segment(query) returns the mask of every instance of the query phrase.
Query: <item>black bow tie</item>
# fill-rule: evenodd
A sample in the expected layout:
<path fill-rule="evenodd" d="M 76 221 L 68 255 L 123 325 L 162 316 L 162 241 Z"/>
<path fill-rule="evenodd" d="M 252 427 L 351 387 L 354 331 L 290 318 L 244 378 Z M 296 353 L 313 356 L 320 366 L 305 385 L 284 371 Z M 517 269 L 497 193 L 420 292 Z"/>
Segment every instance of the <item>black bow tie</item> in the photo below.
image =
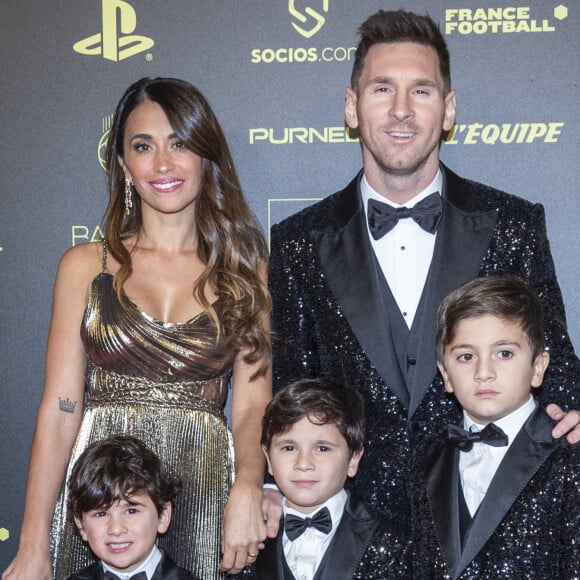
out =
<path fill-rule="evenodd" d="M 308 527 L 312 527 L 326 534 L 328 534 L 332 529 L 332 521 L 328 508 L 325 507 L 320 510 L 311 518 L 309 517 L 303 518 L 290 514 L 286 515 L 284 521 L 285 530 L 289 540 L 293 541 L 299 537 Z"/>
<path fill-rule="evenodd" d="M 129 580 L 149 580 L 145 571 L 143 571 L 139 573 L 132 576 L 131 575 Z M 113 573 L 109 571 L 105 571 L 104 574 L 104 580 L 121 580 L 120 577 Z"/>
<path fill-rule="evenodd" d="M 405 207 L 395 208 L 387 204 L 374 199 L 368 199 L 368 219 L 370 231 L 374 239 L 378 240 L 395 227 L 399 219 L 412 218 L 421 228 L 430 233 L 435 233 L 442 215 L 442 203 L 440 194 L 435 192 L 422 200 L 413 207 L 409 208 Z"/>
<path fill-rule="evenodd" d="M 475 442 L 481 442 L 495 447 L 508 446 L 508 437 L 503 430 L 491 422 L 482 430 L 478 432 L 474 432 L 468 431 L 457 425 L 448 425 L 448 439 L 462 451 L 471 451 Z"/>

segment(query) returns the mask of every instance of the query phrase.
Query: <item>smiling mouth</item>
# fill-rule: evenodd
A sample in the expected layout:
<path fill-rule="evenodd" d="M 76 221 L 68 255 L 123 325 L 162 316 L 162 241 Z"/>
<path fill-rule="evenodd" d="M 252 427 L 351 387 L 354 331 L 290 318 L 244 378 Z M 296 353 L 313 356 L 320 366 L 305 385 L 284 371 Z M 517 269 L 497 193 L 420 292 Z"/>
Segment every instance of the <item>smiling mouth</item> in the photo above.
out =
<path fill-rule="evenodd" d="M 390 138 L 398 140 L 409 140 L 416 136 L 416 133 L 412 132 L 398 131 L 387 131 L 386 133 Z"/>
<path fill-rule="evenodd" d="M 157 190 L 162 191 L 169 191 L 179 186 L 185 182 L 182 180 L 175 180 L 167 182 L 160 183 L 162 182 L 157 182 L 151 183 L 152 187 Z"/>
<path fill-rule="evenodd" d="M 110 551 L 116 552 L 120 552 L 124 551 L 130 547 L 132 543 L 128 542 L 125 542 L 121 543 L 111 543 L 107 544 L 107 548 L 108 547 Z"/>

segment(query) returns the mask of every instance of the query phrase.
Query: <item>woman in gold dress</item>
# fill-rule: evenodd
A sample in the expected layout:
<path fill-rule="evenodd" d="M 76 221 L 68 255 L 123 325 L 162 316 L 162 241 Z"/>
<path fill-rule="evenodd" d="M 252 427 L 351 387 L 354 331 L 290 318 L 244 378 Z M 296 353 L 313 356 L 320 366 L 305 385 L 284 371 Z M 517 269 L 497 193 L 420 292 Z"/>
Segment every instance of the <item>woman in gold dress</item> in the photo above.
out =
<path fill-rule="evenodd" d="M 245 201 L 224 135 L 207 101 L 192 85 L 178 79 L 142 79 L 127 89 L 117 108 L 107 147 L 107 168 L 110 199 L 106 217 L 104 242 L 73 247 L 62 257 L 57 273 L 47 351 L 45 384 L 32 448 L 19 553 L 2 577 L 8 580 L 61 580 L 92 559 L 67 517 L 67 470 L 90 442 L 115 434 L 129 433 L 144 440 L 185 483 L 168 534 L 159 541 L 172 557 L 204 580 L 221 578 L 224 572 L 236 573 L 253 561 L 266 536 L 262 512 L 263 458 L 259 446 L 261 418 L 271 395 L 269 319 L 270 300 L 265 283 L 267 248 L 258 224 Z M 223 413 L 231 378 L 231 432 Z"/>

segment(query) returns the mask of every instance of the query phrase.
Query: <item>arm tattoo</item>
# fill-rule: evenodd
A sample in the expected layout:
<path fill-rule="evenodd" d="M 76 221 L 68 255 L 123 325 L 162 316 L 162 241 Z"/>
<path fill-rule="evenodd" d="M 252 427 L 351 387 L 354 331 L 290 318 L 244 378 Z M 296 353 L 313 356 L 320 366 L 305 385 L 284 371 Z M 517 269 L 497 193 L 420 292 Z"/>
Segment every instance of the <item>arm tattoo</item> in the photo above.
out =
<path fill-rule="evenodd" d="M 77 402 L 72 402 L 69 398 L 63 399 L 59 397 L 59 410 L 60 410 L 67 413 L 74 413 Z"/>

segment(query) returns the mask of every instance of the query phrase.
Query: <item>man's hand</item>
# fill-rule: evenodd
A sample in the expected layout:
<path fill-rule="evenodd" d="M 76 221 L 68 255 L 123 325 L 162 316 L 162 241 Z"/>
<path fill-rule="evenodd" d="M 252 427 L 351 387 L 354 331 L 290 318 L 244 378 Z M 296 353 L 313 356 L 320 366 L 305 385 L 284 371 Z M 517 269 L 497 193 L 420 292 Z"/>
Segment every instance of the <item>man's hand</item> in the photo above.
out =
<path fill-rule="evenodd" d="M 283 514 L 282 503 L 283 495 L 276 489 L 267 487 L 263 491 L 263 499 L 262 508 L 264 519 L 266 523 L 267 537 L 274 538 L 278 535 L 280 520 Z"/>
<path fill-rule="evenodd" d="M 565 412 L 557 404 L 551 404 L 547 406 L 546 410 L 549 416 L 554 420 L 558 421 L 552 432 L 552 436 L 555 438 L 559 438 L 567 434 L 567 441 L 572 444 L 580 443 L 580 412 L 575 410 Z"/>

